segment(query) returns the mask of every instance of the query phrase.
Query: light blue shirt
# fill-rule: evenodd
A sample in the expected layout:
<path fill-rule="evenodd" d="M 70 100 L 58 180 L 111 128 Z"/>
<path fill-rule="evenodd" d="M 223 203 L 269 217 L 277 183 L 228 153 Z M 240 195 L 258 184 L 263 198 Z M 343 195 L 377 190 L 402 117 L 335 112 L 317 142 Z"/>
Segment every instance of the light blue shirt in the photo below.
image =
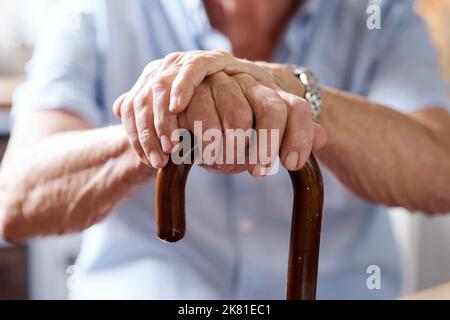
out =
<path fill-rule="evenodd" d="M 246 173 L 232 176 L 218 176 L 197 167 L 191 172 L 187 190 L 187 235 L 183 241 L 171 245 L 160 242 L 155 233 L 154 216 L 154 183 L 149 183 L 101 223 L 84 232 L 82 247 L 77 263 L 81 272 L 71 296 L 75 298 L 230 299 L 283 299 L 285 290 L 292 196 L 290 181 L 286 172 L 263 179 L 254 179 Z M 28 81 L 15 94 L 14 117 L 39 108 L 65 109 L 80 115 L 97 127 L 118 123 L 110 110 L 114 100 L 133 85 L 147 63 L 175 51 L 223 49 L 230 50 L 230 42 L 210 26 L 202 0 L 98 0 L 76 1 L 84 6 L 79 15 L 62 10 L 56 13 L 40 40 L 28 69 Z M 435 52 L 428 37 L 424 24 L 412 10 L 412 0 L 379 1 L 359 0 L 310 0 L 305 7 L 296 13 L 287 28 L 274 56 L 276 62 L 301 64 L 313 70 L 324 85 L 364 96 L 403 112 L 409 112 L 426 107 L 447 105 L 447 89 L 438 71 Z M 318 298 L 390 298 L 397 295 L 401 284 L 400 259 L 385 209 L 362 200 L 345 189 L 324 167 L 325 201 L 318 290 Z M 368 30 L 366 8 L 373 3 L 381 5 L 382 30 Z M 381 271 L 381 290 L 369 290 L 367 286 L 367 267 L 377 265 Z"/>

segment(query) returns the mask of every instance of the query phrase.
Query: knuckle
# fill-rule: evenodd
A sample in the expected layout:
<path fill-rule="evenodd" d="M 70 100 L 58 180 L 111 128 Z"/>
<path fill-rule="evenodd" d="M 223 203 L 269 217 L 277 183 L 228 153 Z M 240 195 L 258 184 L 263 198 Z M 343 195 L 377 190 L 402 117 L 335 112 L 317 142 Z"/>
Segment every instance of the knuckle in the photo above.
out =
<path fill-rule="evenodd" d="M 247 112 L 243 110 L 238 106 L 240 105 L 233 105 L 233 108 L 231 108 L 225 113 L 224 117 L 225 122 L 232 128 L 250 129 L 253 125 L 253 115 L 251 112 Z"/>
<path fill-rule="evenodd" d="M 284 104 L 281 99 L 277 94 L 270 94 L 262 101 L 263 105 L 264 108 L 269 110 L 276 109 L 282 109 L 284 105 Z"/>
<path fill-rule="evenodd" d="M 168 132 L 172 126 L 172 117 L 168 114 L 164 112 L 156 112 L 154 115 L 154 126 L 157 132 L 161 134 L 165 132 Z"/>
<path fill-rule="evenodd" d="M 132 103 L 133 104 L 135 113 L 139 113 L 147 111 L 148 112 L 152 112 L 152 108 L 150 107 L 149 106 L 149 90 L 144 89 L 146 90 L 141 91 L 134 99 Z"/>
<path fill-rule="evenodd" d="M 232 83 L 229 79 L 225 77 L 220 77 L 222 76 L 218 73 L 217 73 L 212 76 L 207 78 L 206 81 L 210 87 L 214 90 L 214 92 L 218 94 L 223 93 L 229 91 L 232 84 Z"/>
<path fill-rule="evenodd" d="M 294 98 L 292 104 L 293 109 L 300 112 L 308 114 L 311 113 L 311 107 L 309 102 L 303 99 L 299 98 Z"/>
<path fill-rule="evenodd" d="M 231 76 L 233 80 L 234 80 L 244 93 L 247 93 L 254 84 L 255 80 L 250 75 L 242 73 L 238 74 L 236 74 Z"/>
<path fill-rule="evenodd" d="M 201 65 L 203 64 L 207 64 L 210 60 L 210 58 L 208 54 L 200 54 L 192 56 L 188 63 L 188 65 L 193 66 Z"/>
<path fill-rule="evenodd" d="M 164 59 L 164 64 L 171 64 L 176 62 L 182 54 L 183 53 L 179 51 L 168 54 Z"/>
<path fill-rule="evenodd" d="M 209 101 L 212 95 L 211 91 L 209 86 L 208 86 L 204 83 L 201 84 L 201 85 L 196 88 L 193 99 L 198 102 L 204 102 Z"/>
<path fill-rule="evenodd" d="M 232 55 L 230 53 L 224 50 L 218 49 L 220 50 L 215 50 L 211 52 L 211 54 L 217 57 L 222 58 L 228 58 Z"/>
<path fill-rule="evenodd" d="M 250 83 L 256 80 L 249 75 L 250 74 L 243 73 L 239 73 L 232 76 L 232 77 L 237 80 L 246 83 Z"/>
<path fill-rule="evenodd" d="M 142 104 L 135 104 L 134 111 L 136 118 L 137 119 L 142 120 L 146 115 L 146 111 L 147 113 L 148 109 L 146 105 L 141 103 Z"/>
<path fill-rule="evenodd" d="M 136 97 L 135 97 L 133 101 L 133 104 L 135 111 L 140 111 L 144 108 L 145 102 L 146 104 L 145 97 L 140 95 Z"/>
<path fill-rule="evenodd" d="M 235 108 L 229 110 L 224 114 L 225 122 L 232 128 L 240 128 L 244 127 L 242 125 L 243 121 L 241 121 L 241 113 Z"/>
<path fill-rule="evenodd" d="M 139 138 L 144 141 L 146 141 L 150 140 L 152 135 L 150 129 L 146 128 L 144 128 L 139 131 Z"/>
<path fill-rule="evenodd" d="M 121 113 L 123 117 L 128 118 L 133 116 L 134 110 L 133 102 L 127 101 L 123 103 L 121 109 Z"/>
<path fill-rule="evenodd" d="M 143 71 L 143 74 L 148 74 L 154 72 L 154 71 L 156 68 L 162 61 L 161 59 L 157 59 L 159 60 L 155 60 L 146 65 Z"/>
<path fill-rule="evenodd" d="M 286 106 L 280 98 L 276 96 L 272 96 L 265 99 L 263 100 L 262 107 L 263 107 L 261 113 L 265 116 L 275 117 L 276 116 L 282 118 L 286 118 L 288 113 L 287 111 L 287 107 Z"/>
<path fill-rule="evenodd" d="M 155 112 L 154 117 L 154 121 L 155 127 L 161 128 L 164 124 L 164 114 L 161 112 Z"/>
<path fill-rule="evenodd" d="M 153 92 L 156 94 L 161 92 L 171 87 L 170 79 L 167 77 L 162 76 L 158 76 L 154 78 L 152 85 Z"/>
<path fill-rule="evenodd" d="M 146 128 L 145 128 L 141 130 L 140 129 L 138 139 L 142 146 L 146 151 L 153 149 L 154 141 L 153 135 L 150 129 Z"/>

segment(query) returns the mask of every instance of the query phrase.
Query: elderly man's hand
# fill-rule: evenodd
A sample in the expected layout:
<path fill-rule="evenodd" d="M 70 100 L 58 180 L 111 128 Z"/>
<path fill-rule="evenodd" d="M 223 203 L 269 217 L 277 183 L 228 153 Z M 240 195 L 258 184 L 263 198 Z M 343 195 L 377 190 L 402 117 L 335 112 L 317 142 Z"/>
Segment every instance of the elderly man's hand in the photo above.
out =
<path fill-rule="evenodd" d="M 270 164 L 260 162 L 243 167 L 238 165 L 210 166 L 218 171 L 235 172 L 247 168 L 252 175 L 259 176 L 266 174 L 273 163 L 274 157 L 279 153 L 283 164 L 290 170 L 298 170 L 304 165 L 312 149 L 319 149 L 325 142 L 327 136 L 321 127 L 313 123 L 309 103 L 298 97 L 303 94 L 300 82 L 285 68 L 277 64 L 255 63 L 238 59 L 227 53 L 219 51 L 196 51 L 184 53 L 175 53 L 149 64 L 131 91 L 121 96 L 114 105 L 115 114 L 122 119 L 133 147 L 143 161 L 156 168 L 164 167 L 168 159 L 168 155 L 173 149 L 175 141 L 171 141 L 172 132 L 180 127 L 193 131 L 195 121 L 201 121 L 203 130 L 217 129 L 223 132 L 227 129 L 256 129 L 257 136 L 261 129 L 278 130 L 280 139 L 276 146 L 270 146 L 270 138 L 266 147 L 273 157 Z M 224 153 L 228 149 L 224 145 Z"/>

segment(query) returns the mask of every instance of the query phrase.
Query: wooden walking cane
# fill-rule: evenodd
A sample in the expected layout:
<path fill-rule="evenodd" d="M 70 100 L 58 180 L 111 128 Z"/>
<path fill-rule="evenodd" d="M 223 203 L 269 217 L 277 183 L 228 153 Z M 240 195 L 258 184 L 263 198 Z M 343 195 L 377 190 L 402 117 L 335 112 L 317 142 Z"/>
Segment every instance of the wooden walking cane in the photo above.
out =
<path fill-rule="evenodd" d="M 290 173 L 294 194 L 288 268 L 286 300 L 315 300 L 318 268 L 320 238 L 323 203 L 323 184 L 320 169 L 314 157 L 312 155 L 302 170 Z M 165 242 L 175 242 L 181 240 L 185 233 L 185 184 L 192 165 L 186 164 L 176 165 L 170 161 L 166 167 L 158 171 L 156 182 L 156 227 L 158 236 Z"/>

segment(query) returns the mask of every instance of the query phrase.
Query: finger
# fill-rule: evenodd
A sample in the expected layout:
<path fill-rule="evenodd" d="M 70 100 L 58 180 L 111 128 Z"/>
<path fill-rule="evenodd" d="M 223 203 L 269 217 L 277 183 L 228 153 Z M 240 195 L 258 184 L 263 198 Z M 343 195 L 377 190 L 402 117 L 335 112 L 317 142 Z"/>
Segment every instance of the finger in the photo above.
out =
<path fill-rule="evenodd" d="M 255 121 L 255 126 L 257 138 L 256 142 L 250 146 L 250 158 L 257 153 L 257 163 L 249 165 L 249 172 L 254 176 L 263 176 L 268 174 L 279 152 L 279 147 L 286 127 L 287 117 L 287 107 L 282 99 L 276 91 L 263 85 L 250 76 L 243 74 L 234 76 L 238 81 L 246 98 L 252 108 Z M 277 139 L 272 139 L 273 136 Z"/>
<path fill-rule="evenodd" d="M 208 78 L 207 82 L 211 88 L 215 103 L 215 107 L 221 122 L 225 135 L 225 139 L 223 152 L 226 159 L 232 160 L 234 165 L 242 165 L 246 163 L 246 151 L 250 141 L 249 130 L 253 128 L 253 112 L 238 83 L 224 72 L 218 72 Z M 228 142 L 232 143 L 229 146 Z M 233 168 L 226 168 L 231 170 Z M 227 164 L 230 164 L 227 160 Z"/>
<path fill-rule="evenodd" d="M 128 94 L 129 93 L 124 93 L 116 99 L 113 105 L 113 112 L 115 116 L 119 119 L 121 118 L 121 109 L 122 105 L 126 98 Z"/>
<path fill-rule="evenodd" d="M 170 112 L 169 107 L 169 101 L 170 91 L 172 87 L 172 83 L 178 70 L 178 66 L 172 66 L 154 79 L 152 83 L 153 101 L 154 125 L 156 132 L 161 144 L 162 150 L 169 155 L 173 149 L 173 144 L 171 140 L 172 134 L 178 127 L 177 115 Z"/>
<path fill-rule="evenodd" d="M 251 107 L 243 93 L 241 88 L 237 82 L 234 79 L 223 72 L 219 72 L 209 77 L 207 82 L 211 89 L 217 111 L 222 123 L 224 129 L 249 129 L 253 127 L 253 112 Z"/>
<path fill-rule="evenodd" d="M 282 92 L 281 95 L 288 107 L 288 118 L 286 131 L 283 138 L 281 153 L 281 159 L 284 166 L 291 171 L 298 171 L 303 167 L 309 157 L 312 150 L 314 135 L 314 125 L 310 106 L 308 102 L 294 95 Z"/>
<path fill-rule="evenodd" d="M 146 155 L 140 143 L 137 129 L 136 124 L 134 108 L 133 102 L 127 99 L 122 103 L 120 112 L 122 123 L 126 132 L 129 141 L 132 148 L 141 161 L 146 165 L 151 166 L 151 164 Z"/>
<path fill-rule="evenodd" d="M 268 85 L 273 83 L 271 76 L 261 68 L 251 62 L 234 58 L 231 54 L 223 51 L 204 51 L 202 52 L 196 52 L 190 55 L 186 55 L 183 60 L 183 64 L 173 84 L 171 93 L 170 104 L 170 111 L 177 113 L 182 112 L 189 102 L 195 90 L 205 78 L 222 70 L 229 75 L 240 73 L 245 73 L 249 74 L 258 80 Z"/>
<path fill-rule="evenodd" d="M 210 88 L 205 82 L 198 87 L 193 96 L 186 111 L 180 115 L 180 123 L 183 128 L 186 128 L 195 134 L 196 142 L 202 145 L 200 145 L 203 164 L 208 165 L 214 165 L 217 159 L 220 154 L 219 150 L 221 149 L 222 143 L 222 133 L 223 129 L 215 106 L 215 102 Z M 220 146 L 218 148 L 214 148 L 213 142 L 216 146 Z M 211 148 L 207 147 L 211 144 Z"/>
<path fill-rule="evenodd" d="M 157 168 L 161 168 L 166 165 L 169 157 L 165 154 L 163 152 L 154 127 L 153 103 L 152 90 L 147 88 L 147 89 L 139 94 L 134 103 L 135 122 L 139 143 L 145 155 L 152 167 Z"/>
<path fill-rule="evenodd" d="M 172 66 L 173 65 L 177 64 L 180 60 L 182 58 L 183 54 L 182 52 L 174 52 L 172 53 L 167 55 L 163 60 L 161 69 L 163 70 L 168 68 Z"/>
<path fill-rule="evenodd" d="M 130 90 L 117 98 L 113 105 L 113 111 L 116 117 L 119 118 L 121 117 L 121 110 L 122 104 L 126 101 L 132 104 L 132 102 L 135 98 L 140 90 L 148 83 L 149 79 L 155 75 L 161 68 L 165 61 L 158 60 L 154 60 L 146 66 L 136 82 Z"/>

